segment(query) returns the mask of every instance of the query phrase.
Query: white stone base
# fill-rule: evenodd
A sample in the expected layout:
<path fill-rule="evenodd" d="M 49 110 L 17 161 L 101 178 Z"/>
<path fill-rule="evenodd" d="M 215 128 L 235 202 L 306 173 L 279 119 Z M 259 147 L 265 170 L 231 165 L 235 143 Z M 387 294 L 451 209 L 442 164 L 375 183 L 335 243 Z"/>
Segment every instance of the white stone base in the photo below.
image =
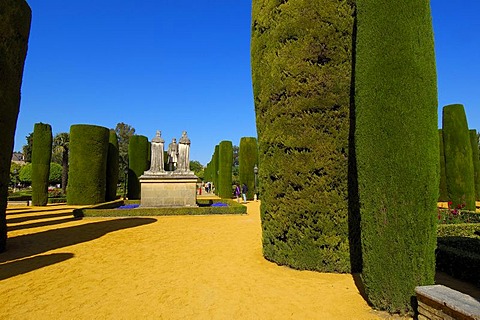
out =
<path fill-rule="evenodd" d="M 150 174 L 146 172 L 139 178 L 141 186 L 141 207 L 196 207 L 197 183 L 198 177 L 189 172 L 185 173 L 169 172 Z"/>

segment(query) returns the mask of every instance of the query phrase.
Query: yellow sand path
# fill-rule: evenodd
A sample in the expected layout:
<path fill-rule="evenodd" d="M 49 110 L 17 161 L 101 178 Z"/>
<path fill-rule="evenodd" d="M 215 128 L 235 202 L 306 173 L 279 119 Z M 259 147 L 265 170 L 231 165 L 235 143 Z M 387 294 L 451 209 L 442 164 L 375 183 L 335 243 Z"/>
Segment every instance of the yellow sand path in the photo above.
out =
<path fill-rule="evenodd" d="M 7 214 L 9 229 L 8 251 L 0 255 L 0 319 L 383 319 L 385 315 L 372 311 L 360 294 L 351 275 L 328 274 L 294 270 L 266 261 L 261 253 L 261 230 L 259 214 L 259 202 L 249 202 L 247 215 L 197 216 L 175 216 L 148 218 L 128 218 L 118 219 L 92 218 L 77 220 L 71 218 L 72 207 L 58 206 L 21 208 L 10 207 Z"/>

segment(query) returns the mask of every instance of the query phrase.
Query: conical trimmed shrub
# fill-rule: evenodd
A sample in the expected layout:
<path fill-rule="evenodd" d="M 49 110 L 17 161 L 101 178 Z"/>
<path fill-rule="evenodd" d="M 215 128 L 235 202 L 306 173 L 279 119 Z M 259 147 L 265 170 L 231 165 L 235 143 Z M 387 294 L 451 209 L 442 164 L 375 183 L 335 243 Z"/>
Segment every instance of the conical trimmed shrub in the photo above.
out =
<path fill-rule="evenodd" d="M 449 201 L 447 188 L 446 179 L 445 157 L 444 150 L 443 135 L 443 131 L 440 129 L 438 130 L 439 134 L 439 138 L 440 158 L 440 179 L 439 188 L 440 192 L 439 197 L 439 201 Z"/>
<path fill-rule="evenodd" d="M 458 104 L 454 104 L 443 107 L 443 117 L 442 121 L 444 145 L 446 172 L 446 178 L 448 195 L 453 207 L 464 206 L 468 210 L 475 210 L 475 192 L 474 169 L 471 144 L 467 120 L 463 105 Z"/>
<path fill-rule="evenodd" d="M 233 155 L 233 146 L 231 141 L 221 141 L 219 145 L 218 152 L 218 186 L 217 184 L 218 192 L 218 196 L 222 198 L 227 198 L 227 199 L 232 197 L 232 177 Z"/>
<path fill-rule="evenodd" d="M 88 205 L 100 203 L 105 201 L 106 185 L 106 172 L 109 137 L 109 129 L 99 126 L 93 125 L 79 124 L 70 126 L 70 138 L 69 177 L 67 189 L 67 203 L 73 205 Z"/>
<path fill-rule="evenodd" d="M 128 199 L 140 199 L 141 195 L 141 187 L 140 183 L 139 178 L 145 171 L 149 169 L 148 164 L 149 146 L 149 142 L 147 136 L 138 135 L 134 135 L 129 139 L 128 154 L 129 163 L 128 166 L 129 169 L 128 174 Z"/>
<path fill-rule="evenodd" d="M 116 199 L 117 187 L 118 182 L 119 178 L 119 155 L 118 138 L 115 130 L 110 130 L 109 137 L 109 141 L 107 157 L 106 185 L 106 201 L 112 201 Z"/>
<path fill-rule="evenodd" d="M 295 268 L 331 272 L 350 272 L 351 268 L 349 252 L 348 225 L 348 153 L 350 94 L 352 61 L 353 1 L 296 1 L 252 0 L 252 11 L 251 65 L 259 148 L 259 167 L 260 192 L 262 196 L 261 213 L 263 236 L 263 254 L 268 260 Z"/>
<path fill-rule="evenodd" d="M 477 131 L 475 130 L 470 130 L 470 139 L 472 150 L 472 155 L 474 171 L 475 196 L 475 200 L 480 201 L 480 161 L 478 144 L 478 140 Z"/>
<path fill-rule="evenodd" d="M 37 123 L 34 126 L 32 152 L 32 204 L 35 206 L 46 206 L 48 202 L 48 192 L 49 180 L 50 166 L 52 151 L 52 143 L 53 139 L 51 126 L 49 124 Z"/>
<path fill-rule="evenodd" d="M 415 286 L 434 284 L 436 233 L 436 207 L 439 194 L 439 154 L 436 73 L 432 25 L 429 1 L 406 0 L 402 1 L 357 0 L 357 23 L 355 77 L 355 101 L 356 123 L 355 139 L 361 219 L 361 231 L 363 266 L 362 277 L 368 299 L 374 308 L 403 313 L 412 311 L 411 300 L 415 295 Z"/>
<path fill-rule="evenodd" d="M 256 185 L 254 169 L 256 165 L 258 166 L 258 148 L 257 139 L 254 137 L 243 137 L 240 139 L 239 152 L 239 178 L 241 184 L 245 183 L 248 189 L 247 194 L 247 199 L 252 200 L 254 197 Z"/>
<path fill-rule="evenodd" d="M 0 226 L 0 252 L 5 250 L 7 238 L 6 209 L 7 204 L 8 188 L 10 181 L 10 174 L 11 156 L 13 151 L 15 131 L 20 104 L 20 92 L 27 49 L 30 30 L 31 16 L 31 10 L 26 1 L 20 0 L 5 0 L 0 2 L 0 40 L 0 110 L 1 114 L 0 119 Z"/>

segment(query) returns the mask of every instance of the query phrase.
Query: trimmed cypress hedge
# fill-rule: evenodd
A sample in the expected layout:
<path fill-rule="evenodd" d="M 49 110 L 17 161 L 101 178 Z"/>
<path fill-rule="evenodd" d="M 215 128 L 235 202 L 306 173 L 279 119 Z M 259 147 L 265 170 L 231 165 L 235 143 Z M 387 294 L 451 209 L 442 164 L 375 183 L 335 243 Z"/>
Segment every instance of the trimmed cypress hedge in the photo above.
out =
<path fill-rule="evenodd" d="M 218 160 L 218 185 L 217 183 L 218 195 L 219 197 L 228 199 L 232 197 L 232 177 L 233 155 L 233 146 L 231 141 L 221 141 L 219 145 Z"/>
<path fill-rule="evenodd" d="M 245 183 L 248 189 L 247 194 L 247 199 L 253 199 L 255 192 L 255 179 L 254 168 L 256 164 L 258 167 L 258 148 L 257 139 L 254 137 L 243 137 L 240 139 L 239 152 L 239 178 L 241 184 Z"/>
<path fill-rule="evenodd" d="M 112 201 L 116 199 L 117 187 L 118 182 L 119 178 L 119 155 L 118 138 L 116 133 L 114 130 L 110 130 L 109 137 L 109 141 L 107 157 L 106 180 L 106 201 Z"/>
<path fill-rule="evenodd" d="M 81 124 L 70 126 L 70 154 L 69 161 L 70 165 L 67 192 L 67 203 L 73 205 L 86 205 L 100 203 L 105 201 L 106 183 L 106 170 L 108 149 L 109 137 L 109 129 L 100 126 Z"/>
<path fill-rule="evenodd" d="M 349 251 L 348 228 L 348 149 L 351 70 L 352 66 L 353 1 L 296 1 L 254 0 L 252 4 L 252 31 L 251 50 L 252 74 L 259 148 L 259 185 L 262 196 L 261 213 L 263 236 L 263 253 L 266 259 L 295 268 L 331 272 L 347 272 L 351 270 Z"/>
<path fill-rule="evenodd" d="M 213 171 L 214 169 L 213 176 L 213 181 L 215 188 L 215 194 L 219 195 L 218 194 L 218 190 L 219 170 L 219 145 L 216 145 L 215 148 L 213 158 Z"/>
<path fill-rule="evenodd" d="M 439 201 L 449 201 L 447 188 L 446 179 L 445 157 L 444 151 L 443 132 L 441 129 L 438 130 L 439 134 L 439 138 L 440 158 L 440 170 L 439 197 Z"/>
<path fill-rule="evenodd" d="M 128 168 L 128 199 L 140 199 L 141 195 L 141 187 L 140 183 L 139 178 L 145 171 L 149 169 L 148 164 L 149 146 L 149 142 L 147 136 L 138 135 L 134 135 L 129 139 L 128 154 L 129 161 Z"/>
<path fill-rule="evenodd" d="M 1 110 L 0 123 L 0 233 L 0 252 L 5 250 L 7 238 L 6 209 L 7 204 L 8 188 L 10 181 L 10 173 L 11 157 L 13 150 L 16 125 L 20 104 L 20 92 L 24 66 L 27 50 L 31 19 L 31 11 L 27 3 L 22 0 L 6 0 L 0 2 L 0 40 L 0 106 Z"/>
<path fill-rule="evenodd" d="M 475 210 L 475 192 L 474 169 L 471 145 L 466 115 L 463 105 L 458 104 L 454 104 L 443 107 L 443 120 L 442 121 L 446 170 L 446 180 L 449 199 L 454 207 L 461 205 L 465 205 L 466 210 Z"/>
<path fill-rule="evenodd" d="M 474 171 L 474 176 L 475 196 L 475 200 L 476 200 L 480 201 L 480 160 L 478 144 L 478 138 L 476 130 L 471 130 L 469 131 L 470 135 L 470 139 L 472 151 L 472 155 Z"/>
<path fill-rule="evenodd" d="M 53 139 L 51 126 L 49 124 L 37 123 L 34 126 L 32 152 L 32 205 L 37 206 L 46 206 L 48 202 L 48 191 L 50 166 L 52 151 L 52 143 Z"/>
<path fill-rule="evenodd" d="M 433 35 L 429 1 L 406 0 L 402 1 L 387 1 L 357 0 L 357 27 L 355 72 L 356 152 L 361 219 L 361 229 L 363 268 L 362 276 L 367 297 L 374 308 L 403 313 L 412 311 L 411 301 L 415 286 L 433 284 L 435 271 L 436 220 L 436 208 L 439 191 L 439 147 L 437 121 L 437 98 L 436 75 Z"/>

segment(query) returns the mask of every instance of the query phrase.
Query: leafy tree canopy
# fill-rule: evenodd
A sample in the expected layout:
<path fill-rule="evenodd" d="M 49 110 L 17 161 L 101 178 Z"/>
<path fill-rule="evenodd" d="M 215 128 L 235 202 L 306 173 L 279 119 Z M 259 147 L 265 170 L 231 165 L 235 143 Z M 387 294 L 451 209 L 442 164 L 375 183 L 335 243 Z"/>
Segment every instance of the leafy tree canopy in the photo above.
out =
<path fill-rule="evenodd" d="M 33 131 L 26 136 L 27 144 L 22 147 L 22 152 L 24 156 L 25 162 L 31 162 L 32 151 L 33 141 Z"/>

